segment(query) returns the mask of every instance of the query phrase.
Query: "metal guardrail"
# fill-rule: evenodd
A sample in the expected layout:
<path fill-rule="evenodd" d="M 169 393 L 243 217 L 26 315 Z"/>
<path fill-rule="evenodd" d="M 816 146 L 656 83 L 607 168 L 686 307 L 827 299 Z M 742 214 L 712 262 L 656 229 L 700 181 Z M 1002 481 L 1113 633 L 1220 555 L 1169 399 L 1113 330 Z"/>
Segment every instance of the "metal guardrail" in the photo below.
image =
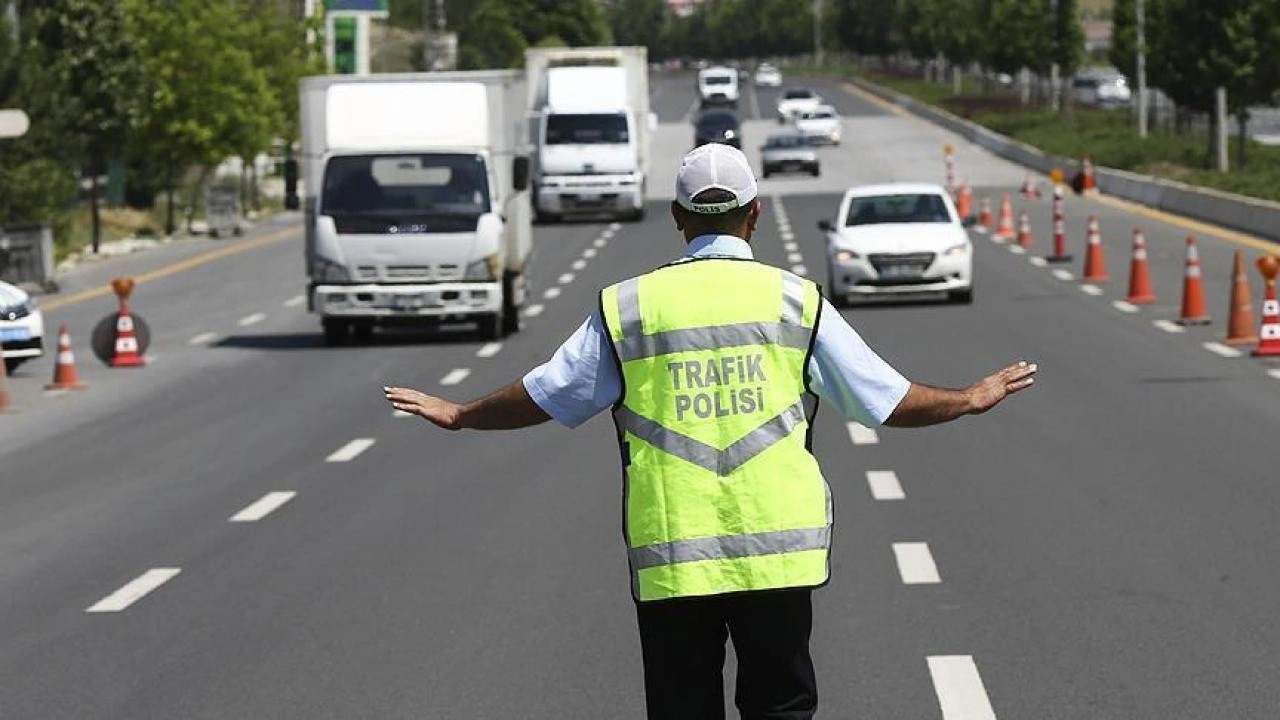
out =
<path fill-rule="evenodd" d="M 7 226 L 0 230 L 0 279 L 11 284 L 37 286 L 49 292 L 57 288 L 54 282 L 54 252 L 52 228 L 45 224 Z"/>

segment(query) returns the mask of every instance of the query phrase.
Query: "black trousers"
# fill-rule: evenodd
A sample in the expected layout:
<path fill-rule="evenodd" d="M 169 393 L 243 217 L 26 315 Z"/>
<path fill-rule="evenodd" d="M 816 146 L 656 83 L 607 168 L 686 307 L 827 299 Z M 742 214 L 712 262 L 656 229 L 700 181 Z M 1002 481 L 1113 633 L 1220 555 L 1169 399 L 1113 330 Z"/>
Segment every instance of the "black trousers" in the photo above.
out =
<path fill-rule="evenodd" d="M 816 680 L 808 647 L 812 622 L 811 589 L 802 589 L 749 593 L 636 604 L 643 658 L 648 720 L 724 720 L 725 708 L 722 676 L 726 639 L 731 637 L 738 663 L 735 698 L 742 720 L 810 720 L 817 709 Z"/>

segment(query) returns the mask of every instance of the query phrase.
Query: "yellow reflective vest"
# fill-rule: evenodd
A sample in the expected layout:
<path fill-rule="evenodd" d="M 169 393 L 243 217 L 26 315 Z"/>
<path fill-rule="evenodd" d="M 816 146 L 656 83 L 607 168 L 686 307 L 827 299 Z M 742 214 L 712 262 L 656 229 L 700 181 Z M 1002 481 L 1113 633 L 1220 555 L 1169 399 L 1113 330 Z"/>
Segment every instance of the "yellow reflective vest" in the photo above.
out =
<path fill-rule="evenodd" d="M 624 535 L 628 544 L 633 596 L 640 601 L 821 585 L 827 580 L 832 515 L 829 489 L 809 448 L 810 426 L 818 401 L 807 389 L 807 369 L 822 301 L 816 284 L 782 270 L 746 259 L 687 259 L 602 290 L 601 311 L 624 385 L 614 416 L 625 468 Z"/>

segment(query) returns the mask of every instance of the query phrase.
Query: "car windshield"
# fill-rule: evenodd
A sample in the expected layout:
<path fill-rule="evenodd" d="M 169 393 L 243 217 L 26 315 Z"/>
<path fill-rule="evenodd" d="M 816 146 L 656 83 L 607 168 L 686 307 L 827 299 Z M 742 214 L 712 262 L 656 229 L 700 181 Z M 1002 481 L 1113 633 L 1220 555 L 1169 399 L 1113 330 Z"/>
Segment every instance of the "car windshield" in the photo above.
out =
<path fill-rule="evenodd" d="M 548 117 L 546 131 L 546 145 L 564 144 L 624 144 L 630 141 L 625 113 L 616 114 L 556 114 Z"/>
<path fill-rule="evenodd" d="M 377 218 L 386 223 L 416 223 L 429 218 L 467 218 L 472 226 L 480 215 L 489 212 L 490 202 L 484 157 L 473 154 L 416 154 L 350 155 L 331 158 L 326 165 L 321 206 L 323 214 L 335 217 L 340 225 L 353 218 Z"/>
<path fill-rule="evenodd" d="M 783 97 L 785 99 L 809 99 L 813 97 L 812 91 L 801 89 L 786 90 Z"/>
<path fill-rule="evenodd" d="M 707 85 L 724 85 L 731 84 L 733 77 L 725 75 L 710 75 L 704 77 L 704 83 Z"/>
<path fill-rule="evenodd" d="M 901 194 L 853 198 L 844 225 L 849 226 L 891 223 L 946 223 L 952 221 L 942 197 L 936 194 Z"/>
<path fill-rule="evenodd" d="M 809 143 L 803 136 L 795 135 L 775 135 L 767 138 L 766 143 L 766 147 L 771 148 L 800 148 L 807 147 Z"/>

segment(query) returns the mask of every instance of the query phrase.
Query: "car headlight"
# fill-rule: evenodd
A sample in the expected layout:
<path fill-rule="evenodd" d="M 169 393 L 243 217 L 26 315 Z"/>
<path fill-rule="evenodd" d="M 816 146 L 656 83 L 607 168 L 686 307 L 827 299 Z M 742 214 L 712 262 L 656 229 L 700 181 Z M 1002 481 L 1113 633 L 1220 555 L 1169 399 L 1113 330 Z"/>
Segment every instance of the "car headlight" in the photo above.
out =
<path fill-rule="evenodd" d="M 967 254 L 969 251 L 969 244 L 961 242 L 947 248 L 943 252 L 944 256 L 953 256 Z"/>
<path fill-rule="evenodd" d="M 843 249 L 845 250 L 840 250 L 835 253 L 834 257 L 837 262 L 846 262 L 861 258 L 859 254 L 851 250 Z"/>
<path fill-rule="evenodd" d="M 324 283 L 351 283 L 351 274 L 347 267 L 317 255 L 313 259 L 312 271 L 311 275 L 314 281 Z"/>
<path fill-rule="evenodd" d="M 492 281 L 496 280 L 499 274 L 499 257 L 496 253 L 468 264 L 464 274 L 464 280 L 471 281 Z"/>
<path fill-rule="evenodd" d="M 736 135 L 735 131 L 731 130 L 724 130 L 724 139 L 733 139 Z"/>

